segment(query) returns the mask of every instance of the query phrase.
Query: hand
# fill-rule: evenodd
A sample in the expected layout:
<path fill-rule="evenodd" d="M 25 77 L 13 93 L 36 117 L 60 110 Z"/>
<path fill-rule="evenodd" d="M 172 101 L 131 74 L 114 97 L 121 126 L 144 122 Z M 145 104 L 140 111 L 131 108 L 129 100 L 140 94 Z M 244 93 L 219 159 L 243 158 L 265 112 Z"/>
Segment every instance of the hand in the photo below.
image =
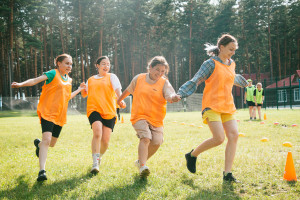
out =
<path fill-rule="evenodd" d="M 244 104 L 246 104 L 246 100 L 244 100 Z"/>
<path fill-rule="evenodd" d="M 261 103 L 263 106 L 263 101 Z"/>
<path fill-rule="evenodd" d="M 172 102 L 177 102 L 181 100 L 181 99 L 180 95 L 174 95 L 172 98 Z"/>
<path fill-rule="evenodd" d="M 12 89 L 13 88 L 17 88 L 21 87 L 20 83 L 14 82 L 11 84 Z"/>
<path fill-rule="evenodd" d="M 257 106 L 257 103 L 255 103 L 255 106 Z"/>
<path fill-rule="evenodd" d="M 79 87 L 81 90 L 86 89 L 86 84 L 83 82 L 82 82 Z"/>
<path fill-rule="evenodd" d="M 126 108 L 126 104 L 122 99 L 122 101 L 117 104 L 123 109 Z"/>

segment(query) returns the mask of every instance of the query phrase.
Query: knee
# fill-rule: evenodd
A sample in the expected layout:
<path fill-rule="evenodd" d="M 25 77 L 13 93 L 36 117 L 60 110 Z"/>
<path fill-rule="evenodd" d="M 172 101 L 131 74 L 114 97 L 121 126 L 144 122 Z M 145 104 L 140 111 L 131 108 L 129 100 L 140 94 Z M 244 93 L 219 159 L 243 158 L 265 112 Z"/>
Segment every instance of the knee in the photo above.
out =
<path fill-rule="evenodd" d="M 50 146 L 51 142 L 51 137 L 43 137 L 42 142 L 44 145 L 49 146 Z"/>
<path fill-rule="evenodd" d="M 215 137 L 213 138 L 216 145 L 220 145 L 224 142 L 225 138 L 225 136 L 224 135 L 220 136 L 222 135 Z"/>
<path fill-rule="evenodd" d="M 150 139 L 148 138 L 141 138 L 140 141 L 140 143 L 147 145 L 151 144 L 150 143 Z"/>
<path fill-rule="evenodd" d="M 94 130 L 93 131 L 93 138 L 97 139 L 95 140 L 100 140 L 102 136 L 102 133 L 100 129 L 98 129 L 100 130 L 96 129 Z"/>
<path fill-rule="evenodd" d="M 238 138 L 238 131 L 233 131 L 235 132 L 230 132 L 232 133 L 228 134 L 228 140 L 230 141 L 237 142 Z"/>

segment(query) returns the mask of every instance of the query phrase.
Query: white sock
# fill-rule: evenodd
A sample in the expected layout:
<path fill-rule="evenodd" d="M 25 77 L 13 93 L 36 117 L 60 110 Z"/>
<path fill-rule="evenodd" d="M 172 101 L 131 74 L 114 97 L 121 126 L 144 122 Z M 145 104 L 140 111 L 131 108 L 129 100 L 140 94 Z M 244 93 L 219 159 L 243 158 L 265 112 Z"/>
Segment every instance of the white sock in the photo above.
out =
<path fill-rule="evenodd" d="M 98 164 L 98 162 L 100 158 L 100 154 L 98 153 L 94 153 L 96 154 L 92 154 L 93 162 L 93 164 Z"/>
<path fill-rule="evenodd" d="M 99 153 L 101 154 L 99 154 L 99 159 L 101 159 L 104 154 Z"/>

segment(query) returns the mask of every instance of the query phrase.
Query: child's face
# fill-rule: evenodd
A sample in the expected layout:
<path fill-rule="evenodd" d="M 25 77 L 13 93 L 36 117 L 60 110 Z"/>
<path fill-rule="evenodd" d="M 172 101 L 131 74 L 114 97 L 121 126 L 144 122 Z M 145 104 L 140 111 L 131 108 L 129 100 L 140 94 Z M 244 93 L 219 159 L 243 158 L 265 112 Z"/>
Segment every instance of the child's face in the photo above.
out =
<path fill-rule="evenodd" d="M 160 64 L 156 65 L 153 67 L 150 66 L 149 71 L 149 75 L 151 79 L 155 81 L 159 79 L 165 74 L 166 70 L 166 66 L 162 65 L 163 64 Z"/>
<path fill-rule="evenodd" d="M 73 59 L 66 57 L 68 58 L 66 58 L 61 62 L 56 63 L 58 64 L 58 67 L 60 71 L 64 76 L 64 74 L 68 74 L 70 73 L 72 69 L 72 63 L 73 65 L 72 60 Z"/>
<path fill-rule="evenodd" d="M 220 48 L 220 54 L 222 54 L 226 59 L 230 59 L 235 53 L 237 47 L 236 43 L 232 42 L 229 43 L 225 46 L 221 45 Z"/>
<path fill-rule="evenodd" d="M 263 85 L 258 84 L 257 86 L 258 90 L 261 90 L 262 86 Z"/>
<path fill-rule="evenodd" d="M 109 72 L 110 68 L 110 63 L 109 59 L 104 59 L 102 60 L 101 60 L 100 64 L 98 64 L 96 65 L 98 69 L 98 71 L 100 75 L 104 75 Z"/>

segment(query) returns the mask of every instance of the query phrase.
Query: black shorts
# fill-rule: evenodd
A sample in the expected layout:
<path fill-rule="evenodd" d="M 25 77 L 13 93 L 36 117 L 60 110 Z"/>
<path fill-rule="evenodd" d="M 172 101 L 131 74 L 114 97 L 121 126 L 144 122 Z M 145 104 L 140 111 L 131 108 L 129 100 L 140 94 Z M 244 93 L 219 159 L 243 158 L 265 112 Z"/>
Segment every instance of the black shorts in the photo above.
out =
<path fill-rule="evenodd" d="M 42 133 L 46 132 L 50 132 L 52 133 L 52 137 L 58 138 L 62 129 L 62 126 L 57 125 L 52 122 L 46 120 L 42 118 L 41 119 Z"/>
<path fill-rule="evenodd" d="M 247 101 L 247 105 L 250 106 L 255 106 L 255 103 L 252 101 Z"/>
<path fill-rule="evenodd" d="M 102 122 L 103 125 L 107 127 L 112 129 L 113 132 L 113 130 L 115 125 L 116 117 L 115 117 L 111 119 L 103 119 L 99 113 L 95 111 L 93 112 L 92 112 L 88 118 L 89 118 L 89 121 L 92 128 L 92 124 L 96 121 L 98 121 Z"/>
<path fill-rule="evenodd" d="M 263 105 L 261 104 L 256 103 L 258 104 L 256 105 L 261 107 Z"/>

